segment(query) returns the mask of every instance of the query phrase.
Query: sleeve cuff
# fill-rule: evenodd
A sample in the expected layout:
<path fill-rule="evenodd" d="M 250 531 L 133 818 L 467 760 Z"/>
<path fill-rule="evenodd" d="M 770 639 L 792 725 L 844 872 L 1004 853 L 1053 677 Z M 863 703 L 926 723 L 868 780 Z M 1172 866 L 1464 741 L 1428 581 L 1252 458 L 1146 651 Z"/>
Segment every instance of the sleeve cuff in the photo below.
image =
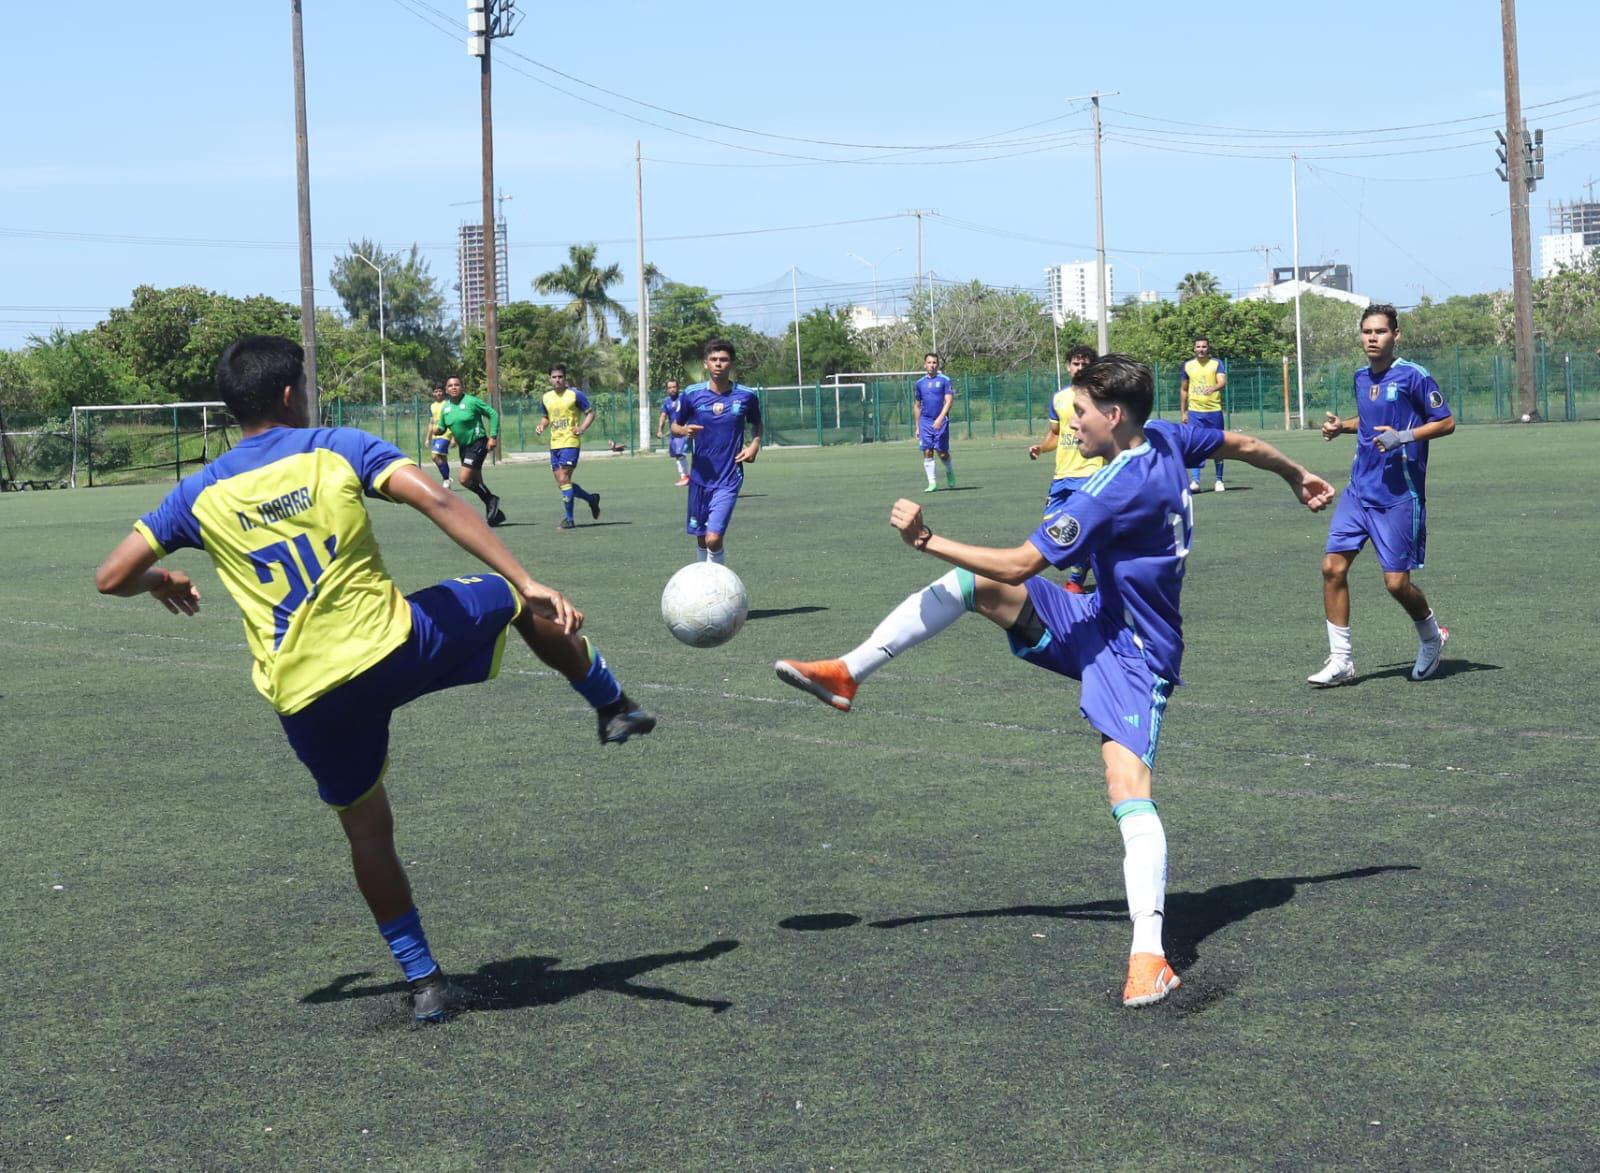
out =
<path fill-rule="evenodd" d="M 154 533 L 142 519 L 134 522 L 133 528 L 147 543 L 158 556 L 165 557 L 169 552 L 156 537 Z"/>
<path fill-rule="evenodd" d="M 412 462 L 408 459 L 403 458 L 392 462 L 372 478 L 371 489 L 373 493 L 381 495 L 387 499 L 392 500 L 385 491 L 385 486 L 394 473 L 400 468 L 412 466 Z"/>

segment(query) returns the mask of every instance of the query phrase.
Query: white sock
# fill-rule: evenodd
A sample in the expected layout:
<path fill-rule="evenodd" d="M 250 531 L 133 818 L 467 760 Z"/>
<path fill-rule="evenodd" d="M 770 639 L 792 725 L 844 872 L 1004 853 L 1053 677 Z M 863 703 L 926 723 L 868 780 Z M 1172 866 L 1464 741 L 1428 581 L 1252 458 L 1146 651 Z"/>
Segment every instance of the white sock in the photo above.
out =
<path fill-rule="evenodd" d="M 1427 643 L 1434 643 L 1439 641 L 1440 637 L 1439 627 L 1434 613 L 1431 609 L 1425 620 L 1413 621 L 1420 641 Z"/>
<path fill-rule="evenodd" d="M 708 559 L 708 550 L 704 547 L 697 544 L 695 562 L 706 562 Z"/>
<path fill-rule="evenodd" d="M 676 458 L 676 464 L 680 477 L 684 477 L 688 475 L 688 467 L 686 459 L 682 457 Z"/>
<path fill-rule="evenodd" d="M 923 463 L 928 485 L 934 485 L 936 476 L 934 459 L 930 457 L 924 459 Z"/>
<path fill-rule="evenodd" d="M 726 555 L 725 548 L 721 548 L 714 550 L 708 549 L 705 551 L 707 556 L 706 560 L 712 563 L 720 565 L 725 564 L 726 560 Z"/>
<path fill-rule="evenodd" d="M 1349 626 L 1337 626 L 1329 620 L 1327 628 L 1330 650 L 1330 657 L 1343 662 L 1350 662 L 1353 657 L 1352 633 Z"/>
<path fill-rule="evenodd" d="M 1127 809 L 1118 819 L 1118 828 L 1125 844 L 1124 875 L 1129 911 L 1133 924 L 1133 939 L 1130 952 L 1164 954 L 1161 938 L 1167 870 L 1167 844 L 1163 826 L 1154 804 L 1146 800 L 1127 800 L 1112 811 Z"/>
<path fill-rule="evenodd" d="M 971 575 L 963 571 L 952 571 L 920 591 L 908 597 L 880 622 L 869 638 L 842 658 L 852 678 L 859 683 L 895 656 L 944 630 L 968 610 L 959 576 L 966 574 L 970 583 Z"/>

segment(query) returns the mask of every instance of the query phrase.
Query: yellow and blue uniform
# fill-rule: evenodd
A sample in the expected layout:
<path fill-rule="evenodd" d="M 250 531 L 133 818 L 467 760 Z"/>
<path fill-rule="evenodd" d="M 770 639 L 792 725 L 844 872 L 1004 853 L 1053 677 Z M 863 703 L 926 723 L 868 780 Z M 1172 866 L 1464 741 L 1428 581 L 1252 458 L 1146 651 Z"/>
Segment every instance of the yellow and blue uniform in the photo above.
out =
<path fill-rule="evenodd" d="M 430 449 L 436 455 L 443 456 L 448 454 L 450 440 L 441 421 L 442 414 L 448 404 L 448 400 L 441 400 L 429 404 L 431 422 L 430 431 Z"/>
<path fill-rule="evenodd" d="M 134 526 L 159 556 L 185 547 L 205 550 L 242 614 L 256 687 L 278 713 L 296 753 L 312 772 L 324 800 L 337 807 L 355 803 L 380 780 L 387 754 L 389 716 L 393 709 L 424 693 L 493 676 L 507 625 L 521 609 L 521 598 L 496 574 L 456 579 L 405 597 L 384 568 L 363 497 L 385 498 L 384 487 L 397 470 L 413 464 L 396 446 L 360 430 L 275 427 L 246 438 L 216 461 L 186 478 Z"/>
<path fill-rule="evenodd" d="M 1097 472 L 1105 463 L 1103 458 L 1087 456 L 1081 452 L 1066 422 L 1073 415 L 1074 391 L 1071 386 L 1060 390 L 1053 396 L 1047 413 L 1049 420 L 1058 425 L 1059 437 L 1055 462 L 1054 481 L 1070 480 L 1079 482 Z"/>
<path fill-rule="evenodd" d="M 1211 357 L 1204 361 L 1192 358 L 1183 364 L 1183 378 L 1187 383 L 1187 422 L 1192 426 L 1221 431 L 1225 428 L 1223 393 L 1227 367 L 1219 358 Z M 1223 483 L 1224 463 L 1220 460 L 1214 460 L 1217 484 Z M 1191 470 L 1191 482 L 1197 482 L 1203 468 L 1203 464 Z"/>
<path fill-rule="evenodd" d="M 545 392 L 542 398 L 543 413 L 550 422 L 550 456 L 552 468 L 564 466 L 575 467 L 579 459 L 582 439 L 577 430 L 584 415 L 591 410 L 590 402 L 582 391 L 570 386 L 559 392 L 552 390 Z"/>

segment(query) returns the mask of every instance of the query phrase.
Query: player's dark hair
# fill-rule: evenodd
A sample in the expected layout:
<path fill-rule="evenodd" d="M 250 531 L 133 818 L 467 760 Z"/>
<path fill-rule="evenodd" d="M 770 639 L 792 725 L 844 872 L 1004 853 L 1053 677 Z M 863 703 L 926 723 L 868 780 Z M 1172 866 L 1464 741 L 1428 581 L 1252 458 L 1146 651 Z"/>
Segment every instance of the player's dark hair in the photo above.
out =
<path fill-rule="evenodd" d="M 217 364 L 216 380 L 220 396 L 239 423 L 246 424 L 268 421 L 276 417 L 282 403 L 282 392 L 287 387 L 302 388 L 304 381 L 304 352 L 300 345 L 284 337 L 265 335 L 246 335 L 236 340 L 226 348 Z"/>
<path fill-rule="evenodd" d="M 557 363 L 550 366 L 547 373 L 552 374 L 561 373 L 564 377 L 568 371 L 564 364 Z"/>
<path fill-rule="evenodd" d="M 1094 348 L 1085 344 L 1079 344 L 1070 348 L 1067 355 L 1069 363 L 1072 359 L 1083 358 L 1092 363 L 1098 360 L 1099 356 Z"/>
<path fill-rule="evenodd" d="M 719 351 L 726 352 L 731 360 L 736 360 L 735 346 L 728 340 L 721 338 L 715 338 L 704 344 L 702 357 L 708 357 L 713 353 Z"/>
<path fill-rule="evenodd" d="M 1112 353 L 1104 356 L 1079 371 L 1073 378 L 1073 385 L 1085 390 L 1096 405 L 1103 411 L 1111 404 L 1116 404 L 1142 428 L 1154 407 L 1154 384 L 1150 367 L 1125 354 Z"/>
<path fill-rule="evenodd" d="M 1360 322 L 1363 323 L 1372 316 L 1383 316 L 1387 318 L 1392 331 L 1398 331 L 1398 311 L 1394 305 L 1386 303 L 1374 303 L 1365 308 L 1362 313 Z"/>
<path fill-rule="evenodd" d="M 934 358 L 938 362 L 942 363 L 942 359 L 938 352 L 929 351 L 924 356 L 924 361 L 930 357 Z"/>
<path fill-rule="evenodd" d="M 1207 342 L 1209 344 L 1209 339 L 1207 335 L 1203 334 L 1196 334 L 1192 340 L 1192 343 L 1197 343 L 1203 341 Z"/>

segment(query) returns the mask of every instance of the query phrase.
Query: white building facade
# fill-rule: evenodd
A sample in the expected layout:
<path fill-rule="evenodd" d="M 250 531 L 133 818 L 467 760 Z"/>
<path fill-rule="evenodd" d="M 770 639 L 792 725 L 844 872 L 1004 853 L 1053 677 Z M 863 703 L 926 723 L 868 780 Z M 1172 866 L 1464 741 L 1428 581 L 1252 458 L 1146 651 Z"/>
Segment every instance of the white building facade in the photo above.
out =
<path fill-rule="evenodd" d="M 1097 321 L 1100 315 L 1099 293 L 1095 273 L 1095 263 L 1090 260 L 1046 267 L 1047 306 L 1059 327 L 1069 318 L 1076 318 L 1085 321 Z M 1113 281 L 1113 267 L 1109 263 L 1105 267 L 1105 287 L 1108 307 L 1116 304 Z"/>

